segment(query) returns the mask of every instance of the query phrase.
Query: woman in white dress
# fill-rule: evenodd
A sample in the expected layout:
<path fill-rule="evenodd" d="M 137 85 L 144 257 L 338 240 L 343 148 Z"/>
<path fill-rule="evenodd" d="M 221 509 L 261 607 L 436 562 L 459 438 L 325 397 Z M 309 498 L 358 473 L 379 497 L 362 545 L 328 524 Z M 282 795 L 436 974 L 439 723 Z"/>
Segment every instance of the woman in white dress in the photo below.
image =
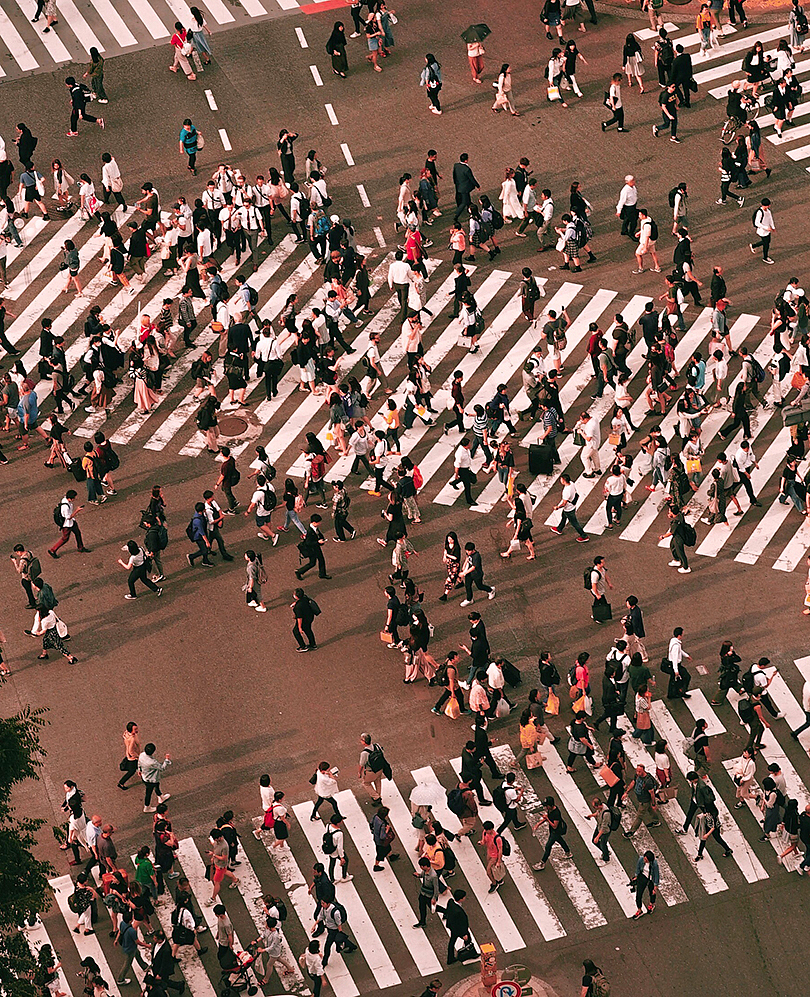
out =
<path fill-rule="evenodd" d="M 410 173 L 405 173 L 400 177 L 399 184 L 399 190 L 397 208 L 397 221 L 395 225 L 396 232 L 407 226 L 406 213 L 407 204 L 412 200 L 412 193 L 410 184 L 412 177 Z"/>
<path fill-rule="evenodd" d="M 54 187 L 54 194 L 53 199 L 58 201 L 60 208 L 66 207 L 70 202 L 70 187 L 75 181 L 67 172 L 63 167 L 60 160 L 55 159 L 52 164 Z"/>
<path fill-rule="evenodd" d="M 514 220 L 523 218 L 523 211 L 521 203 L 514 178 L 515 172 L 513 168 L 507 167 L 505 171 L 505 178 L 502 184 L 501 189 L 500 198 L 503 206 L 502 213 L 505 221 L 510 222 Z"/>

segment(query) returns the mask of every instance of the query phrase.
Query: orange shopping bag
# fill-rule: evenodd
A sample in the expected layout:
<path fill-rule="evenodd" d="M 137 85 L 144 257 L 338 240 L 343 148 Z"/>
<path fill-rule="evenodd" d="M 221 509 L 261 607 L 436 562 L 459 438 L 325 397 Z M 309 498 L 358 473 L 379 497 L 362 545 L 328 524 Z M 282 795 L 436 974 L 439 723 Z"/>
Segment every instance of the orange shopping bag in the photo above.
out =
<path fill-rule="evenodd" d="M 549 693 L 547 702 L 545 706 L 545 712 L 551 715 L 559 715 L 560 703 L 558 696 L 551 690 Z"/>

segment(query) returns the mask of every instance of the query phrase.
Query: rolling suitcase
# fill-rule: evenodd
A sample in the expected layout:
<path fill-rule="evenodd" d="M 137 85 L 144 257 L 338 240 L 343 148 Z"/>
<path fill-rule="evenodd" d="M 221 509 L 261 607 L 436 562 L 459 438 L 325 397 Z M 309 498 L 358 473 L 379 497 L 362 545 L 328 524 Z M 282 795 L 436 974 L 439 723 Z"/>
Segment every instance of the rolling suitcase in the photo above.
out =
<path fill-rule="evenodd" d="M 528 464 L 530 473 L 534 475 L 551 475 L 553 471 L 553 452 L 551 447 L 547 444 L 531 444 L 529 448 Z"/>

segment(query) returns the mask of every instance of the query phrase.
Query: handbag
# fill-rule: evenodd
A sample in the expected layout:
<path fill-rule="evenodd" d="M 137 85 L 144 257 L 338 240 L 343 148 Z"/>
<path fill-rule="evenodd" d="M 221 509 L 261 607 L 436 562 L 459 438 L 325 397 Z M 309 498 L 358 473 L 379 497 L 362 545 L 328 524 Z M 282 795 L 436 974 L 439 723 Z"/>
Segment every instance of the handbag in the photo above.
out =
<path fill-rule="evenodd" d="M 479 954 L 474 944 L 472 942 L 462 946 L 456 953 L 456 960 L 462 963 L 478 959 Z"/>
<path fill-rule="evenodd" d="M 114 192 L 121 192 L 123 188 L 123 181 L 120 176 L 114 178 L 111 180 L 110 189 Z"/>
<path fill-rule="evenodd" d="M 527 768 L 531 770 L 542 767 L 545 757 L 539 751 L 535 751 L 524 756 Z"/>
<path fill-rule="evenodd" d="M 394 637 L 390 632 L 386 631 L 380 631 L 379 637 L 381 641 L 387 644 L 392 644 L 394 641 Z"/>
<path fill-rule="evenodd" d="M 549 84 L 547 91 L 547 99 L 550 101 L 554 101 L 561 100 L 561 97 L 559 87 L 555 84 Z"/>
<path fill-rule="evenodd" d="M 564 234 L 558 238 L 555 248 L 557 251 L 561 252 L 564 250 L 566 242 Z"/>
<path fill-rule="evenodd" d="M 68 636 L 68 627 L 58 616 L 56 619 L 56 627 L 58 636 L 63 639 Z"/>
<path fill-rule="evenodd" d="M 127 757 L 125 756 L 119 764 L 119 771 L 125 772 L 128 770 L 129 764 Z"/>
<path fill-rule="evenodd" d="M 607 765 L 603 765 L 599 773 L 600 776 L 607 786 L 611 788 L 616 785 L 620 781 L 614 770 Z"/>
<path fill-rule="evenodd" d="M 592 618 L 596 621 L 601 623 L 612 620 L 612 606 L 608 603 L 595 603 L 592 608 Z"/>
<path fill-rule="evenodd" d="M 559 715 L 560 702 L 559 697 L 552 691 L 550 691 L 545 706 L 545 712 L 551 715 Z"/>
<path fill-rule="evenodd" d="M 200 152 L 205 146 L 205 140 L 203 134 L 197 131 L 197 148 Z"/>
<path fill-rule="evenodd" d="M 702 470 L 702 464 L 699 457 L 686 458 L 686 468 L 687 474 L 691 474 L 700 473 Z"/>
<path fill-rule="evenodd" d="M 611 433 L 608 437 L 608 444 L 614 447 L 618 447 L 621 443 L 621 438 L 620 434 L 616 433 Z"/>
<path fill-rule="evenodd" d="M 610 96 L 609 92 L 605 91 L 603 95 L 603 103 L 605 107 L 612 111 L 613 111 L 613 107 Z"/>
<path fill-rule="evenodd" d="M 791 382 L 791 386 L 799 391 L 807 382 L 807 377 L 799 371 L 797 371 L 792 375 Z"/>
<path fill-rule="evenodd" d="M 573 437 L 573 445 L 577 447 L 583 447 L 586 441 L 582 435 L 579 431 L 575 431 Z"/>

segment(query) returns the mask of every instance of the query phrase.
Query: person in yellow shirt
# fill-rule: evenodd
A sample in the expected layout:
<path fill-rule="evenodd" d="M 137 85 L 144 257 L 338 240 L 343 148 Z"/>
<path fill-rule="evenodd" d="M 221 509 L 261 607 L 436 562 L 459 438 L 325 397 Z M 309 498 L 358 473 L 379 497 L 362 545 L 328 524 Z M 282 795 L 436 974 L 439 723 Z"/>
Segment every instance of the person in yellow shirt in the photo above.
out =
<path fill-rule="evenodd" d="M 398 437 L 398 432 L 401 420 L 399 408 L 393 398 L 389 398 L 387 402 L 387 409 L 384 413 L 384 417 L 387 427 L 385 435 L 391 450 L 400 453 L 400 445 Z"/>

